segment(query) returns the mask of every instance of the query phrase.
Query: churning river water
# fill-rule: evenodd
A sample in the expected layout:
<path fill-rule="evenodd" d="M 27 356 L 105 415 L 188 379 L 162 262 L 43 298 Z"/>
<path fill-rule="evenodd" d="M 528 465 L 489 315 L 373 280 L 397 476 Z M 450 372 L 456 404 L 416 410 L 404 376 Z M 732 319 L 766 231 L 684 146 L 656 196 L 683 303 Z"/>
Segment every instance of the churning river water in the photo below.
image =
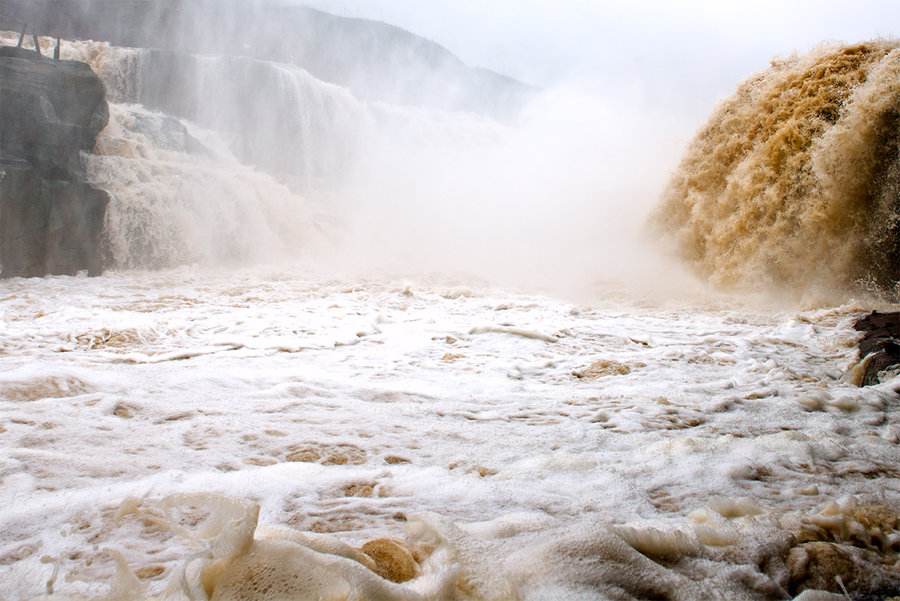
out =
<path fill-rule="evenodd" d="M 190 586 L 200 557 L 241 520 L 211 526 L 202 518 L 230 498 L 259 509 L 259 528 L 282 526 L 317 537 L 307 569 L 348 581 L 349 588 L 297 599 L 432 599 L 785 598 L 787 537 L 812 520 L 840 520 L 868 504 L 892 504 L 900 491 L 900 427 L 894 381 L 860 389 L 849 380 L 856 355 L 853 319 L 868 308 L 857 304 L 810 310 L 757 309 L 727 298 L 699 303 L 662 302 L 598 292 L 591 301 L 575 303 L 448 278 L 334 278 L 306 271 L 271 267 L 227 272 L 186 268 L 157 272 L 119 272 L 92 279 L 61 277 L 0 283 L 0 599 L 25 599 L 47 594 L 106 596 L 120 562 L 118 595 L 142 598 Z M 343 597 L 341 591 L 366 591 L 367 578 L 342 565 L 354 560 L 321 551 L 321 543 L 356 546 L 384 536 L 406 541 L 420 559 L 417 580 L 387 590 Z"/>

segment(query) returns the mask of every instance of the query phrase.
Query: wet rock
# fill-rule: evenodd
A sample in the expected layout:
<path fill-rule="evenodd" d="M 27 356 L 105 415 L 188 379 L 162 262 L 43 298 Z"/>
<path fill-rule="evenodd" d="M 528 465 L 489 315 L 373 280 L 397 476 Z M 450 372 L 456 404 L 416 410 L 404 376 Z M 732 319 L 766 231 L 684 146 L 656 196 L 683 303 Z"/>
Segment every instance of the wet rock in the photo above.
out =
<path fill-rule="evenodd" d="M 418 565 L 409 550 L 398 541 L 383 538 L 370 541 L 363 545 L 362 551 L 374 561 L 376 573 L 388 580 L 399 583 L 405 582 L 414 579 L 418 572 Z"/>
<path fill-rule="evenodd" d="M 3 277 L 32 277 L 54 274 L 73 275 L 82 270 L 87 270 L 89 275 L 99 275 L 103 268 L 103 228 L 109 198 L 106 193 L 82 182 L 49 179 L 37 169 L 0 164 L 0 263 Z"/>
<path fill-rule="evenodd" d="M 0 47 L 0 215 L 0 263 L 3 277 L 73 274 L 85 269 L 92 275 L 99 274 L 103 266 L 102 238 L 108 194 L 85 183 L 80 152 L 92 151 L 97 135 L 108 122 L 108 107 L 102 82 L 86 64 L 70 61 L 52 61 L 22 48 Z"/>
<path fill-rule="evenodd" d="M 880 383 L 879 375 L 880 373 L 900 366 L 900 312 L 882 313 L 874 310 L 872 313 L 855 321 L 854 328 L 858 331 L 863 332 L 863 336 L 858 343 L 860 362 L 856 369 L 855 380 L 861 387 Z"/>
<path fill-rule="evenodd" d="M 81 171 L 78 151 L 92 151 L 98 133 L 106 126 L 109 116 L 103 84 L 87 64 L 74 61 L 55 61 L 40 57 L 32 51 L 10 47 L 0 47 L 0 84 L 4 97 L 0 110 L 3 125 L 0 148 L 6 160 L 23 160 L 44 173 L 58 172 L 58 175 L 77 174 Z"/>

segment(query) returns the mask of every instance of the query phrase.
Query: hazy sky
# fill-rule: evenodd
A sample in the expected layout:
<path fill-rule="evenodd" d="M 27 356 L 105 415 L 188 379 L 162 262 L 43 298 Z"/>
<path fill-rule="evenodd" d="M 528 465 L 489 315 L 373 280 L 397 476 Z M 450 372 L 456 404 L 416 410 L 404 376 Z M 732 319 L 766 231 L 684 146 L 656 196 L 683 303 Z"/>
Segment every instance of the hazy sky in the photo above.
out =
<path fill-rule="evenodd" d="M 376 19 L 395 24 L 443 44 L 469 64 L 484 66 L 541 86 L 574 81 L 586 87 L 629 87 L 688 112 L 706 112 L 713 101 L 729 94 L 738 82 L 767 66 L 771 56 L 806 50 L 823 41 L 851 41 L 900 35 L 900 0 L 760 0 L 736 2 L 725 0 L 620 1 L 584 0 L 301 0 L 306 4 L 338 14 Z"/>

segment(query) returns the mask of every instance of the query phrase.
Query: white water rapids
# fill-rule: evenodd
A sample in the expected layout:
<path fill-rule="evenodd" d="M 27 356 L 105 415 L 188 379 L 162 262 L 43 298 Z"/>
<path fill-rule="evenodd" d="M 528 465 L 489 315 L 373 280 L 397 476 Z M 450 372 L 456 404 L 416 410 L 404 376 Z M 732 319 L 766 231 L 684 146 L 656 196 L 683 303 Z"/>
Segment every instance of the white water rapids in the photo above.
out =
<path fill-rule="evenodd" d="M 125 497 L 155 499 L 176 493 L 216 493 L 260 503 L 262 523 L 333 535 L 353 545 L 378 536 L 403 537 L 404 527 L 416 516 L 449 531 L 453 554 L 442 558 L 474 580 L 474 599 L 607 599 L 612 580 L 593 582 L 592 545 L 603 548 L 616 525 L 641 549 L 641 533 L 650 533 L 648 547 L 674 545 L 676 554 L 710 556 L 666 571 L 667 587 L 704 583 L 672 598 L 698 598 L 704 587 L 736 598 L 778 598 L 767 575 L 747 558 L 765 551 L 790 523 L 838 498 L 896 498 L 899 426 L 893 383 L 861 390 L 843 379 L 856 354 L 850 320 L 862 307 L 802 312 L 760 312 L 738 306 L 680 307 L 610 300 L 578 305 L 547 298 L 443 281 L 343 281 L 303 272 L 271 270 L 218 273 L 183 269 L 156 273 L 122 273 L 91 279 L 63 277 L 5 282 L 0 300 L 0 389 L 4 448 L 0 555 L 6 599 L 38 596 L 58 564 L 56 591 L 98 595 L 105 592 L 115 564 L 101 551 L 119 549 L 149 593 L 159 593 L 189 554 L 184 542 L 138 521 L 112 517 Z M 616 548 L 598 556 L 637 571 L 616 585 L 640 599 L 639 582 L 650 570 Z"/>

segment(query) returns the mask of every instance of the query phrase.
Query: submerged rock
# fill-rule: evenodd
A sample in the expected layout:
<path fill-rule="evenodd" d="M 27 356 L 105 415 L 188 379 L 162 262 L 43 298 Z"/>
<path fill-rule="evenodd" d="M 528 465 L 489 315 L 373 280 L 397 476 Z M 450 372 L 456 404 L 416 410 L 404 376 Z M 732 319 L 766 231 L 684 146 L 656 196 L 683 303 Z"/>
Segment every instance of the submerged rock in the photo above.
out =
<path fill-rule="evenodd" d="M 85 183 L 80 152 L 93 150 L 97 135 L 108 122 L 108 107 L 102 82 L 86 64 L 70 61 L 52 61 L 22 48 L 0 47 L 0 168 L 0 262 L 3 277 L 73 274 L 85 269 L 92 275 L 99 274 L 103 266 L 102 238 L 106 207 L 109 201 L 107 194 Z"/>
<path fill-rule="evenodd" d="M 858 343 L 860 359 L 860 363 L 857 367 L 856 380 L 861 387 L 876 384 L 880 381 L 879 374 L 900 366 L 900 312 L 882 313 L 875 311 L 855 322 L 854 327 L 857 331 L 863 332 L 863 336 Z"/>

